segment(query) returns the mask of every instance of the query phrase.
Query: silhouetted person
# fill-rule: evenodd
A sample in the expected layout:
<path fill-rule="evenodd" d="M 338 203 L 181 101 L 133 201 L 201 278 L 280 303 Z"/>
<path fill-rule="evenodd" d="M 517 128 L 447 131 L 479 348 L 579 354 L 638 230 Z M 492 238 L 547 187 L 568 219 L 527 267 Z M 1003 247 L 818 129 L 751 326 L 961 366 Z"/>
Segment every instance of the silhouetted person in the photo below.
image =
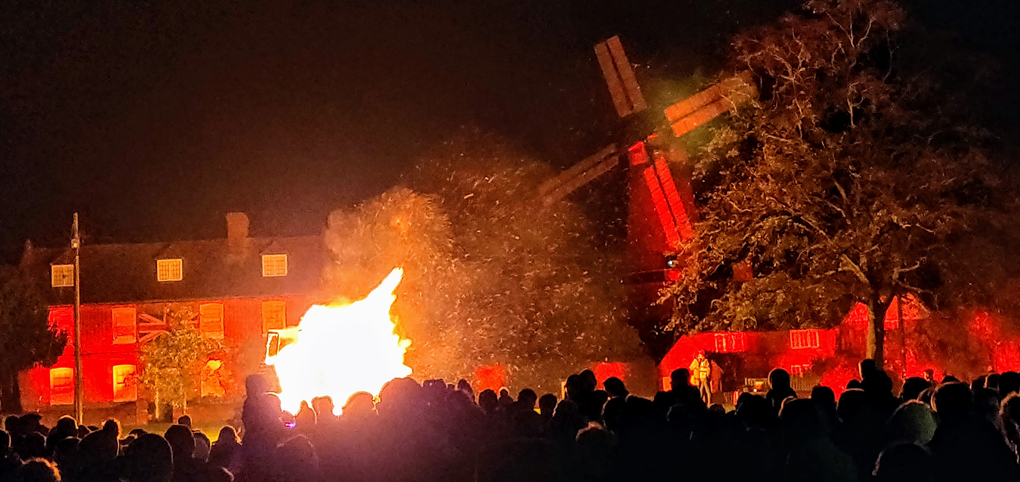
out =
<path fill-rule="evenodd" d="M 306 401 L 302 400 L 298 411 L 294 418 L 295 420 L 295 428 L 299 433 L 310 434 L 315 428 L 317 420 L 317 414 L 309 405 Z"/>
<path fill-rule="evenodd" d="M 920 396 L 926 389 L 930 388 L 931 383 L 920 377 L 910 377 L 905 380 L 901 392 L 900 401 L 905 402 L 911 400 L 918 400 Z"/>
<path fill-rule="evenodd" d="M 693 406 L 703 402 L 698 389 L 690 384 L 691 375 L 689 370 L 685 368 L 681 368 L 671 372 L 670 378 L 671 384 L 671 389 L 669 393 L 671 394 L 671 401 L 670 406 L 677 404 L 681 404 Z"/>
<path fill-rule="evenodd" d="M 45 459 L 39 458 L 35 458 L 25 462 L 18 472 L 20 476 L 20 482 L 60 482 L 61 479 L 56 466 L 51 462 Z"/>
<path fill-rule="evenodd" d="M 21 461 L 13 451 L 11 445 L 11 438 L 9 433 L 4 430 L 0 430 L 0 480 L 10 480 L 14 478 L 15 471 L 20 467 Z"/>
<path fill-rule="evenodd" d="M 999 382 L 999 391 L 1000 397 L 1005 398 L 1010 394 L 1016 392 L 1020 392 L 1020 373 L 1012 371 L 1008 371 L 1000 375 Z"/>
<path fill-rule="evenodd" d="M 224 467 L 232 473 L 238 472 L 241 467 L 242 460 L 241 455 L 241 447 L 235 429 L 230 426 L 224 426 L 220 431 L 216 440 L 210 449 L 208 464 L 215 467 Z"/>
<path fill-rule="evenodd" d="M 819 413 L 819 417 L 823 424 L 823 429 L 830 435 L 835 431 L 838 425 L 837 405 L 834 393 L 831 388 L 823 386 L 817 386 L 812 389 L 810 397 Z"/>
<path fill-rule="evenodd" d="M 933 407 L 939 418 L 940 423 L 929 445 L 934 459 L 936 480 L 945 481 L 968 480 L 992 480 L 1004 477 L 1013 478 L 1017 476 L 1016 457 L 1008 447 L 1001 433 L 988 422 L 974 414 L 973 395 L 967 385 L 959 383 L 950 383 L 939 386 L 933 397 Z"/>
<path fill-rule="evenodd" d="M 284 443 L 276 450 L 273 468 L 275 475 L 273 480 L 280 482 L 318 482 L 321 477 L 318 457 L 312 444 L 301 434 Z"/>
<path fill-rule="evenodd" d="M 787 481 L 794 482 L 822 481 L 833 482 L 857 482 L 857 470 L 853 459 L 847 454 L 839 449 L 821 429 L 821 422 L 818 417 L 818 412 L 811 400 L 788 400 L 779 416 L 783 439 L 789 448 L 785 472 Z"/>
<path fill-rule="evenodd" d="M 190 429 L 194 428 L 192 426 L 192 420 L 190 416 L 188 415 L 183 415 L 177 419 L 177 424 L 182 425 Z"/>
<path fill-rule="evenodd" d="M 321 396 L 319 397 L 314 397 L 311 402 L 311 408 L 315 411 L 317 418 L 317 424 L 334 422 L 338 419 L 334 413 L 335 405 L 333 399 L 328 396 Z"/>
<path fill-rule="evenodd" d="M 539 398 L 538 403 L 540 415 L 548 421 L 552 419 L 558 401 L 556 396 L 552 394 L 545 394 Z"/>
<path fill-rule="evenodd" d="M 616 377 L 611 377 L 606 379 L 603 385 L 610 398 L 626 398 L 629 393 L 623 381 Z"/>
<path fill-rule="evenodd" d="M 125 462 L 127 477 L 130 482 L 170 482 L 173 469 L 173 461 L 172 450 L 168 442 L 161 436 L 147 433 L 138 436 L 125 450 Z"/>
<path fill-rule="evenodd" d="M 69 437 L 75 437 L 77 434 L 77 423 L 71 416 L 62 416 L 48 435 L 46 444 L 48 451 L 52 452 L 55 448 L 57 443 L 63 439 Z"/>
<path fill-rule="evenodd" d="M 791 386 L 791 379 L 789 373 L 785 370 L 780 368 L 776 368 L 769 373 L 768 378 L 770 389 L 767 393 L 766 397 L 773 409 L 775 413 L 779 412 L 784 400 L 791 397 L 796 398 L 796 393 Z"/>
<path fill-rule="evenodd" d="M 194 433 L 187 427 L 183 425 L 172 425 L 167 430 L 164 436 L 172 449 L 173 459 L 173 482 L 202 482 L 203 464 L 194 458 L 194 454 L 196 445 Z"/>
<path fill-rule="evenodd" d="M 875 482 L 934 482 L 931 456 L 925 448 L 911 443 L 893 444 L 881 452 L 877 460 L 873 474 Z"/>
<path fill-rule="evenodd" d="M 1014 454 L 1020 458 L 1020 394 L 1012 393 L 1001 402 L 999 416 L 1000 420 L 999 424 L 1007 442 Z"/>
<path fill-rule="evenodd" d="M 928 444 L 934 436 L 937 424 L 933 411 L 925 404 L 916 400 L 910 400 L 901 405 L 889 419 L 888 441 L 893 442 L 910 443 L 923 446 Z"/>
<path fill-rule="evenodd" d="M 860 378 L 862 383 L 868 378 L 872 375 L 878 370 L 876 361 L 872 359 L 864 359 L 860 361 L 858 366 Z"/>
<path fill-rule="evenodd" d="M 211 441 L 207 435 L 200 431 L 193 431 L 195 442 L 195 450 L 192 457 L 198 462 L 203 463 L 207 461 L 211 451 Z"/>

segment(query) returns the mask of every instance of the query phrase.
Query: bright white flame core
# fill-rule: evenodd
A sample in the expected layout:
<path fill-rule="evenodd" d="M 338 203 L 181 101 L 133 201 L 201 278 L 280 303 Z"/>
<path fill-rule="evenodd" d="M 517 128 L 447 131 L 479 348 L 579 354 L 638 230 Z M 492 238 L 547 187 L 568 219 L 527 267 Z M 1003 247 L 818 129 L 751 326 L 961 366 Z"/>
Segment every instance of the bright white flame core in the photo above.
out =
<path fill-rule="evenodd" d="M 276 356 L 267 358 L 266 363 L 274 366 L 280 382 L 281 392 L 279 396 L 284 409 L 296 414 L 302 400 L 310 402 L 313 397 L 329 396 L 333 399 L 337 413 L 350 395 L 361 390 L 377 395 L 383 384 L 393 379 L 411 375 L 412 369 L 403 364 L 404 354 L 411 341 L 394 334 L 395 324 L 389 313 L 392 304 L 396 298 L 394 292 L 402 277 L 402 269 L 396 268 L 365 298 L 347 305 L 333 306 L 314 305 L 305 314 L 299 323 L 297 341 L 283 347 Z"/>

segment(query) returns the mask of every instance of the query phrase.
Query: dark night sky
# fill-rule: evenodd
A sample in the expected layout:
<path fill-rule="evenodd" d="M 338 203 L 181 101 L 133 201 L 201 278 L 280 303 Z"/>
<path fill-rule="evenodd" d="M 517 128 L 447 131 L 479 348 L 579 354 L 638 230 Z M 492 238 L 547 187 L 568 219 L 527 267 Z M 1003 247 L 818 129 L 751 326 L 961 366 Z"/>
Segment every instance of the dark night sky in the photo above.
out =
<path fill-rule="evenodd" d="M 160 2 L 50 0 L 7 0 L 0 9 L 0 255 L 16 257 L 26 237 L 41 245 L 63 245 L 73 211 L 78 210 L 92 242 L 209 238 L 223 235 L 223 212 L 242 209 L 252 216 L 254 235 L 287 235 L 319 232 L 330 209 L 357 202 L 394 184 L 426 150 L 467 126 L 493 131 L 523 150 L 562 168 L 607 143 L 617 122 L 591 50 L 593 42 L 620 33 L 651 100 L 665 103 L 684 89 L 652 77 L 682 79 L 699 72 L 709 75 L 729 36 L 744 27 L 770 20 L 799 2 L 747 0 L 543 0 L 276 2 L 187 0 Z M 963 48 L 995 58 L 1006 96 L 988 118 L 1005 131 L 1019 124 L 1013 110 L 1020 85 L 1020 37 L 1014 32 L 1020 18 L 1020 2 L 1013 0 L 914 0 L 906 4 L 913 15 L 932 29 L 948 32 Z"/>

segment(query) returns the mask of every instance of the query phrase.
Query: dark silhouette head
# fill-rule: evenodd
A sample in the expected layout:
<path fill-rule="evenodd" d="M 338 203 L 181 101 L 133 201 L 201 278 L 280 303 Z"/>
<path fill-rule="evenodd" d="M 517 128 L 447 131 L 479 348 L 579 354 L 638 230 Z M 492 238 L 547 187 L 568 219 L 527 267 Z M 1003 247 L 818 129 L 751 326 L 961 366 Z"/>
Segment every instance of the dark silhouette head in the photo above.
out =
<path fill-rule="evenodd" d="M 192 425 L 192 420 L 190 416 L 188 415 L 183 415 L 177 419 L 177 424 L 185 426 L 189 428 L 193 428 Z"/>
<path fill-rule="evenodd" d="M 158 435 L 146 433 L 138 436 L 128 447 L 125 451 L 125 462 L 128 479 L 132 482 L 170 482 L 173 466 L 173 456 L 171 447 L 166 440 Z"/>
<path fill-rule="evenodd" d="M 537 401 L 537 394 L 532 390 L 527 388 L 520 391 L 518 395 L 517 403 L 520 408 L 526 410 L 533 410 Z"/>
<path fill-rule="evenodd" d="M 75 436 L 77 431 L 77 423 L 73 417 L 65 415 L 58 420 L 54 428 L 61 436 Z"/>
<path fill-rule="evenodd" d="M 999 393 L 1001 397 L 1005 398 L 1009 393 L 1020 392 L 1020 373 L 1012 371 L 1009 371 L 1002 374 L 999 379 Z"/>
<path fill-rule="evenodd" d="M 780 424 L 784 440 L 792 446 L 799 446 L 816 439 L 821 435 L 821 424 L 815 407 L 811 399 L 791 399 L 784 402 L 780 415 Z"/>
<path fill-rule="evenodd" d="M 236 431 L 233 427 L 228 425 L 221 428 L 218 435 L 216 443 L 219 444 L 224 444 L 235 445 L 239 444 L 239 439 Z"/>
<path fill-rule="evenodd" d="M 878 458 L 873 472 L 876 482 L 930 482 L 934 480 L 933 465 L 930 455 L 927 450 L 920 446 L 910 443 L 903 443 L 890 446 L 881 452 Z"/>
<path fill-rule="evenodd" d="M 470 396 L 473 401 L 474 399 L 474 393 L 472 388 L 469 382 L 463 379 L 458 380 L 456 389 L 466 393 Z"/>
<path fill-rule="evenodd" d="M 79 445 L 79 452 L 81 456 L 83 464 L 95 464 L 106 463 L 114 460 L 118 456 L 119 447 L 117 439 L 106 433 L 98 431 L 86 435 L 81 441 Z"/>
<path fill-rule="evenodd" d="M 1012 447 L 1016 450 L 1020 447 L 1020 394 L 1012 393 L 1002 401 L 999 413 L 1000 425 L 1007 440 Z"/>
<path fill-rule="evenodd" d="M 927 405 L 919 401 L 911 400 L 904 403 L 894 411 L 888 422 L 888 440 L 899 442 L 914 443 L 924 445 L 931 441 L 937 427 L 937 423 L 933 413 Z"/>
<path fill-rule="evenodd" d="M 104 424 L 101 430 L 106 433 L 113 436 L 115 438 L 119 439 L 121 435 L 121 426 L 118 420 L 114 419 L 108 419 Z"/>
<path fill-rule="evenodd" d="M 676 390 L 680 388 L 690 386 L 690 377 L 691 379 L 690 371 L 686 368 L 680 368 L 671 372 L 670 379 L 672 390 Z"/>
<path fill-rule="evenodd" d="M 335 405 L 333 399 L 329 396 L 321 396 L 312 398 L 311 405 L 320 420 L 334 418 L 334 413 Z"/>
<path fill-rule="evenodd" d="M 791 388 L 791 378 L 788 372 L 781 368 L 776 368 L 771 371 L 768 376 L 770 387 L 774 390 L 783 390 Z"/>
<path fill-rule="evenodd" d="M 500 388 L 499 394 L 498 401 L 500 405 L 507 406 L 514 404 L 514 399 L 509 395 L 509 390 L 505 388 Z"/>
<path fill-rule="evenodd" d="M 859 364 L 859 373 L 862 381 L 867 379 L 877 371 L 877 364 L 875 360 L 871 359 L 863 359 Z"/>
<path fill-rule="evenodd" d="M 619 398 L 628 396 L 628 392 L 623 381 L 616 377 L 609 377 L 603 384 L 606 392 L 613 398 Z"/>
<path fill-rule="evenodd" d="M 539 398 L 538 403 L 540 414 L 544 417 L 552 417 L 553 414 L 558 401 L 556 396 L 552 394 L 545 394 Z"/>
<path fill-rule="evenodd" d="M 45 459 L 39 458 L 34 458 L 25 462 L 19 469 L 20 482 L 60 482 L 61 478 L 55 464 Z"/>
<path fill-rule="evenodd" d="M 837 407 L 837 413 L 840 420 L 844 423 L 853 423 L 866 416 L 867 398 L 863 390 L 857 389 L 846 390 L 840 397 Z"/>
<path fill-rule="evenodd" d="M 579 374 L 579 375 L 583 383 L 584 390 L 589 392 L 594 391 L 597 387 L 597 378 L 593 371 L 589 369 L 586 369 Z"/>
<path fill-rule="evenodd" d="M 973 405 L 973 395 L 967 385 L 960 383 L 949 383 L 941 385 L 935 392 L 932 401 L 932 407 L 938 415 L 941 421 L 951 421 L 963 419 L 970 415 Z"/>
<path fill-rule="evenodd" d="M 904 381 L 903 387 L 901 393 L 901 400 L 905 401 L 918 399 L 922 392 L 931 386 L 931 384 L 923 378 L 919 377 L 911 377 Z"/>
<path fill-rule="evenodd" d="M 984 388 L 986 388 L 999 392 L 999 383 L 1001 375 L 996 373 L 992 373 L 987 376 L 985 380 L 985 384 Z"/>
<path fill-rule="evenodd" d="M 183 425 L 172 425 L 167 430 L 165 434 L 165 439 L 169 444 L 173 452 L 173 458 L 178 461 L 187 460 L 193 457 L 195 450 L 195 440 L 193 432 L 187 427 Z"/>
<path fill-rule="evenodd" d="M 246 396 L 250 397 L 264 394 L 270 391 L 270 385 L 264 377 L 258 374 L 252 374 L 247 377 L 245 381 L 246 392 Z"/>
<path fill-rule="evenodd" d="M 483 409 L 484 412 L 490 414 L 495 412 L 499 404 L 497 395 L 492 389 L 486 389 L 479 394 L 478 401 L 479 406 Z"/>
<path fill-rule="evenodd" d="M 342 408 L 342 415 L 345 419 L 370 417 L 375 415 L 375 404 L 374 397 L 368 392 L 361 391 L 355 393 L 350 396 Z"/>
<path fill-rule="evenodd" d="M 831 388 L 819 385 L 813 388 L 811 394 L 810 399 L 825 409 L 830 409 L 835 412 L 836 406 L 836 401 L 834 392 Z"/>

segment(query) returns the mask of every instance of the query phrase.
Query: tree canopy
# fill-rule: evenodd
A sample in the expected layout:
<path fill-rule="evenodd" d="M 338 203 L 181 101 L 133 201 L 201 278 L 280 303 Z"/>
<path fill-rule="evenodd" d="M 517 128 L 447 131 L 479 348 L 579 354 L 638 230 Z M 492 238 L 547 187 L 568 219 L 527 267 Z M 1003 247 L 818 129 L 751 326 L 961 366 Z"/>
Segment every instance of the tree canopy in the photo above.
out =
<path fill-rule="evenodd" d="M 0 410 L 14 414 L 21 411 L 20 388 L 18 381 L 18 373 L 35 365 L 52 366 L 67 345 L 68 335 L 49 323 L 48 310 L 40 294 L 22 272 L 13 268 L 0 269 L 0 391 L 2 395 Z"/>
<path fill-rule="evenodd" d="M 395 188 L 355 208 L 332 213 L 325 236 L 335 262 L 325 272 L 326 292 L 361 298 L 395 266 L 404 266 L 405 274 L 394 309 L 405 335 L 412 340 L 407 359 L 417 376 L 471 377 L 475 368 L 498 363 L 505 367 L 513 383 L 557 390 L 555 374 L 586 368 L 596 361 L 637 359 L 642 355 L 636 333 L 622 321 L 620 288 L 611 258 L 591 234 L 585 217 L 569 201 L 542 208 L 534 199 L 538 184 L 555 174 L 548 166 L 512 153 L 487 137 L 450 144 L 448 152 L 424 161 L 407 180 L 406 187 Z"/>
<path fill-rule="evenodd" d="M 209 356 L 220 349 L 219 343 L 214 340 L 203 337 L 194 325 L 198 315 L 188 305 L 168 305 L 163 316 L 169 330 L 141 346 L 140 352 L 141 372 L 138 381 L 152 394 L 156 409 L 155 417 L 159 420 L 162 404 L 168 404 L 175 407 L 186 407 L 188 395 L 200 379 L 200 369 L 208 360 Z"/>
<path fill-rule="evenodd" d="M 1020 274 L 1009 245 L 1014 236 L 1016 198 L 1004 169 L 990 156 L 984 134 L 957 115 L 949 91 L 932 72 L 918 68 L 902 55 L 911 39 L 904 12 L 893 2 L 878 0 L 821 0 L 808 2 L 803 11 L 734 39 L 732 70 L 751 72 L 761 94 L 757 100 L 738 110 L 715 134 L 694 167 L 701 221 L 697 226 L 697 240 L 680 255 L 686 264 L 682 278 L 665 293 L 677 301 L 670 329 L 768 329 L 835 325 L 856 301 L 869 306 L 868 356 L 881 359 L 883 317 L 894 297 L 912 296 L 934 311 L 981 305 L 994 310 L 1004 281 Z"/>

